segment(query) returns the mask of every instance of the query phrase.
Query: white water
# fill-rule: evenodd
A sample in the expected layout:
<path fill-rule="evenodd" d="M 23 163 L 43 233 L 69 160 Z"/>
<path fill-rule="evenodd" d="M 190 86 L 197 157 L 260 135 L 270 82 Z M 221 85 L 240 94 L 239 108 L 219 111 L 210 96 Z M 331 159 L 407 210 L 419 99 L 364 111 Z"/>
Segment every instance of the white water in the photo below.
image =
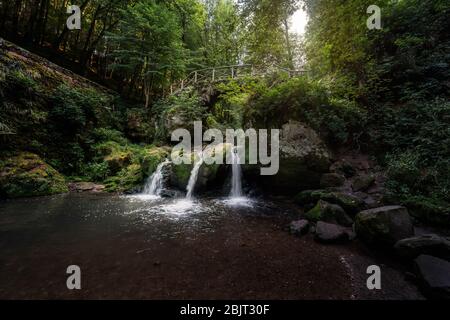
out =
<path fill-rule="evenodd" d="M 235 147 L 232 152 L 232 184 L 230 196 L 232 198 L 238 198 L 242 197 L 243 192 L 242 191 L 242 173 L 239 154 L 238 155 L 238 151 Z"/>
<path fill-rule="evenodd" d="M 152 175 L 147 181 L 145 186 L 144 187 L 143 194 L 146 195 L 150 196 L 159 197 L 161 193 L 163 186 L 163 176 L 162 171 L 164 167 L 165 166 L 170 163 L 170 161 L 166 159 L 165 161 L 159 164 L 156 170 Z"/>
<path fill-rule="evenodd" d="M 189 180 L 187 187 L 187 192 L 186 199 L 191 200 L 195 187 L 196 181 L 197 183 L 198 173 L 200 168 L 203 163 L 203 159 L 201 155 L 200 153 L 200 159 L 196 162 L 191 172 Z"/>

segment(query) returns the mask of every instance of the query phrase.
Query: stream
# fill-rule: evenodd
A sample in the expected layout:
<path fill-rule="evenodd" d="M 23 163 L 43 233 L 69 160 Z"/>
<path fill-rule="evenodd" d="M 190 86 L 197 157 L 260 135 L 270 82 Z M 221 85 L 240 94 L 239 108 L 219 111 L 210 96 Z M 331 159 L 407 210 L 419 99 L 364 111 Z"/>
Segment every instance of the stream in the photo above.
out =
<path fill-rule="evenodd" d="M 327 246 L 316 243 L 310 235 L 300 238 L 290 235 L 286 227 L 298 213 L 298 208 L 280 199 L 271 201 L 198 198 L 194 200 L 156 198 L 151 195 L 120 196 L 104 194 L 70 193 L 54 196 L 0 201 L 0 299 L 26 298 L 53 299 L 99 299 L 103 298 L 126 299 L 374 299 L 404 299 L 421 297 L 413 285 L 407 282 L 395 263 L 383 258 L 376 257 L 358 242 L 342 246 Z M 375 292 L 366 290 L 366 267 L 374 263 L 383 264 L 383 290 Z M 70 291 L 66 288 L 67 267 L 74 264 L 80 266 L 82 275 L 82 289 Z"/>

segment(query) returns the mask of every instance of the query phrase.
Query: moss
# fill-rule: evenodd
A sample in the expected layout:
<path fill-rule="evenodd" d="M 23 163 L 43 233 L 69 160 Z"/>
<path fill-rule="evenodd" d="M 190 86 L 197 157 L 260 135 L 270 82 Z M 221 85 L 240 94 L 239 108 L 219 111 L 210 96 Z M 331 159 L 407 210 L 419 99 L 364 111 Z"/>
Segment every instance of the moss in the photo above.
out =
<path fill-rule="evenodd" d="M 313 221 L 319 221 L 323 219 L 325 213 L 325 209 L 323 201 L 318 201 L 318 203 L 310 210 L 305 215 L 308 220 Z"/>
<path fill-rule="evenodd" d="M 67 192 L 68 190 L 64 177 L 49 165 L 44 162 L 38 155 L 26 152 L 23 152 L 19 154 L 0 161 L 0 194 L 10 198 L 17 197 L 37 196 L 48 195 Z"/>
<path fill-rule="evenodd" d="M 168 151 L 163 148 L 155 147 L 152 146 L 144 148 L 144 149 L 142 153 L 142 158 L 140 162 L 141 162 L 143 172 L 145 176 L 149 176 L 155 171 L 157 167 L 164 159 L 168 157 Z"/>
<path fill-rule="evenodd" d="M 131 164 L 125 168 L 120 171 L 116 176 L 109 178 L 105 181 L 106 183 L 106 190 L 109 192 L 127 192 L 132 191 L 138 186 L 143 183 L 144 177 L 142 171 L 142 167 L 138 164 Z"/>
<path fill-rule="evenodd" d="M 300 205 L 304 205 L 313 204 L 320 200 L 323 200 L 331 203 L 340 205 L 345 211 L 352 213 L 356 213 L 364 207 L 364 202 L 358 198 L 354 196 L 340 192 L 336 192 L 324 190 L 307 190 L 301 192 L 294 197 L 294 201 Z"/>

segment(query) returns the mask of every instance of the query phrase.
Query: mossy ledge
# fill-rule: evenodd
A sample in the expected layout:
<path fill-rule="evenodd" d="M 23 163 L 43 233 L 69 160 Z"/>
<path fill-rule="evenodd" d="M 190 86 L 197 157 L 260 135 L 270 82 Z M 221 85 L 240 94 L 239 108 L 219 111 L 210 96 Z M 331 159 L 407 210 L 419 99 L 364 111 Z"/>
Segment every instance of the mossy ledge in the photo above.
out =
<path fill-rule="evenodd" d="M 68 188 L 64 177 L 52 167 L 43 161 L 38 155 L 27 152 L 20 152 L 20 153 L 5 157 L 0 160 L 0 196 L 10 198 L 50 195 L 55 194 L 68 192 Z"/>

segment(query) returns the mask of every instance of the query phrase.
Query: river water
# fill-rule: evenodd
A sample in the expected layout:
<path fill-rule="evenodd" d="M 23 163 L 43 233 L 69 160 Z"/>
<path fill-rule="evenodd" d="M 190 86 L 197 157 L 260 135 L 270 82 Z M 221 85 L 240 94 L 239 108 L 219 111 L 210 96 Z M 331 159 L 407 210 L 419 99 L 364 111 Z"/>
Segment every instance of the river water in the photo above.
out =
<path fill-rule="evenodd" d="M 218 199 L 157 199 L 153 196 L 122 196 L 95 194 L 70 193 L 56 196 L 0 201 L 0 299 L 18 298 L 61 299 L 81 298 L 94 299 L 108 298 L 123 299 L 296 299 L 413 298 L 421 297 L 412 286 L 404 280 L 396 265 L 381 261 L 386 267 L 385 276 L 388 280 L 383 292 L 367 292 L 365 267 L 379 261 L 357 243 L 343 246 L 326 246 L 316 243 L 310 235 L 300 238 L 290 235 L 286 227 L 298 214 L 298 209 L 288 203 Z M 66 286 L 66 270 L 69 265 L 78 265 L 81 269 L 82 290 L 68 290 Z"/>

